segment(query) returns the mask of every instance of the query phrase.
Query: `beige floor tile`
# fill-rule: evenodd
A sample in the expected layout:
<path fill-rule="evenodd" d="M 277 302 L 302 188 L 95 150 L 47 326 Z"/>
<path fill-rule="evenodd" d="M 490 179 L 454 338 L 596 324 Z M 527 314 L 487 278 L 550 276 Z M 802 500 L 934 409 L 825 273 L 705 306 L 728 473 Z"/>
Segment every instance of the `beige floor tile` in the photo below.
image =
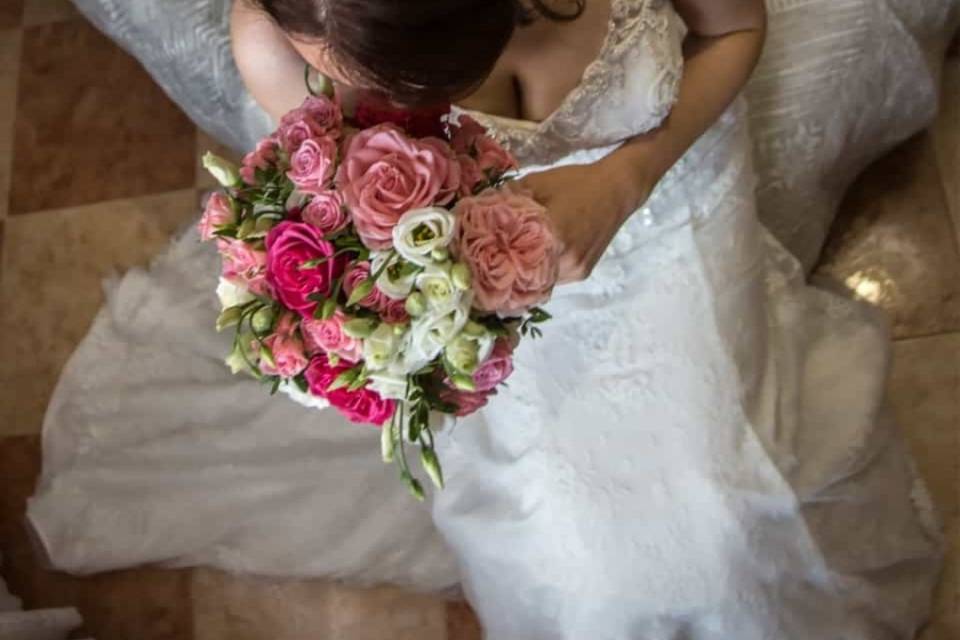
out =
<path fill-rule="evenodd" d="M 936 123 L 932 129 L 942 181 L 949 205 L 958 239 L 960 239 L 960 50 L 951 57 L 947 59 L 944 70 L 943 87 L 941 99 L 941 109 Z"/>
<path fill-rule="evenodd" d="M 69 0 L 25 0 L 23 10 L 23 26 L 29 26 L 71 19 L 77 17 L 78 11 Z"/>
<path fill-rule="evenodd" d="M 947 522 L 960 515 L 960 334 L 900 341 L 894 344 L 894 359 L 890 382 L 890 397 L 899 423 L 905 432 L 922 474 L 927 481 L 935 502 Z"/>
<path fill-rule="evenodd" d="M 172 233 L 197 216 L 197 193 L 192 189 L 165 194 L 11 217 L 6 224 L 6 269 L 3 276 L 0 312 L 0 349 L 6 356 L 0 360 L 0 433 L 23 434 L 37 432 L 43 409 L 60 369 L 88 328 L 102 302 L 102 280 L 108 276 L 145 263 L 165 247 Z"/>
<path fill-rule="evenodd" d="M 196 144 L 196 185 L 198 189 L 213 189 L 219 186 L 212 176 L 202 167 L 201 160 L 202 156 L 208 151 L 212 152 L 237 163 L 241 161 L 241 156 L 227 147 L 219 143 L 209 135 L 199 130 L 198 129 Z"/>
<path fill-rule="evenodd" d="M 853 186 L 843 203 L 817 273 L 847 285 L 861 297 L 881 306 L 891 314 L 896 337 L 916 337 L 960 330 L 960 257 L 937 167 L 930 134 L 921 133 L 870 167 Z"/>
<path fill-rule="evenodd" d="M 0 30 L 0 221 L 6 217 L 9 206 L 10 183 L 12 168 L 13 140 L 17 98 L 18 74 L 22 33 L 19 29 Z"/>
<path fill-rule="evenodd" d="M 234 640 L 380 640 L 444 640 L 446 636 L 444 604 L 440 601 L 390 588 L 352 589 L 322 581 L 270 580 L 244 576 L 235 576 L 208 569 L 200 569 L 194 573 L 192 590 L 194 606 L 194 640 L 218 640 L 225 637 Z"/>

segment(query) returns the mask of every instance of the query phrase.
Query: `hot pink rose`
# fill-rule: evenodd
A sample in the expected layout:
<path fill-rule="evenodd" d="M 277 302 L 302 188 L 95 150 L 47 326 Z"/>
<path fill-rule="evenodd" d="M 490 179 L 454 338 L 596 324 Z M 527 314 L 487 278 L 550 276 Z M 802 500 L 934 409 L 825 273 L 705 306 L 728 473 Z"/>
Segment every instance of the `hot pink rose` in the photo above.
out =
<path fill-rule="evenodd" d="M 451 144 L 456 153 L 469 155 L 473 153 L 474 149 L 474 144 L 478 137 L 485 135 L 486 129 L 474 119 L 466 115 L 461 115 L 458 120 L 457 125 L 451 127 L 453 132 Z"/>
<path fill-rule="evenodd" d="M 266 295 L 269 290 L 266 276 L 267 266 L 267 257 L 266 253 L 256 250 L 250 245 L 240 240 L 221 238 L 217 243 L 222 263 L 222 276 L 228 280 L 247 287 L 253 293 L 259 295 Z"/>
<path fill-rule="evenodd" d="M 362 356 L 362 342 L 345 334 L 343 330 L 343 325 L 348 318 L 339 308 L 329 320 L 318 320 L 311 317 L 303 318 L 301 325 L 301 329 L 307 349 L 310 354 L 322 353 L 335 354 L 350 362 L 358 362 Z"/>
<path fill-rule="evenodd" d="M 467 392 L 447 387 L 441 389 L 438 395 L 442 401 L 452 404 L 456 407 L 454 414 L 459 417 L 465 417 L 475 412 L 487 404 L 489 397 L 494 394 L 490 392 Z"/>
<path fill-rule="evenodd" d="M 307 139 L 324 137 L 336 139 L 341 135 L 342 121 L 342 113 L 338 105 L 326 96 L 309 96 L 300 107 L 286 114 L 281 121 L 277 136 L 286 151 L 290 154 L 295 153 Z"/>
<path fill-rule="evenodd" d="M 334 175 L 337 153 L 337 145 L 333 139 L 324 137 L 305 140 L 291 157 L 290 162 L 291 168 L 286 174 L 300 190 L 314 193 L 327 190 Z"/>
<path fill-rule="evenodd" d="M 254 185 L 257 183 L 256 176 L 256 170 L 266 170 L 277 161 L 277 141 L 273 138 L 266 138 L 258 143 L 255 150 L 245 155 L 242 161 L 239 173 L 244 182 L 250 185 Z"/>
<path fill-rule="evenodd" d="M 491 137 L 484 135 L 476 138 L 474 144 L 477 162 L 482 172 L 489 176 L 499 177 L 505 173 L 518 167 L 516 159 L 505 149 Z"/>
<path fill-rule="evenodd" d="M 273 358 L 273 366 L 261 359 L 260 366 L 261 371 L 268 375 L 278 375 L 283 378 L 291 378 L 299 374 L 307 367 L 308 361 L 305 353 L 303 340 L 296 333 L 296 319 L 294 315 L 289 313 L 284 313 L 278 322 L 275 332 L 264 340 L 264 344 L 269 348 Z"/>
<path fill-rule="evenodd" d="M 306 316 L 311 316 L 318 303 L 308 298 L 312 294 L 329 295 L 335 282 L 343 272 L 347 259 L 344 255 L 331 259 L 336 250 L 333 244 L 323 239 L 323 233 L 314 226 L 304 223 L 285 221 L 275 226 L 266 237 L 267 261 L 267 280 L 282 303 L 288 308 Z M 303 268 L 303 264 L 325 258 L 324 262 L 309 268 Z"/>
<path fill-rule="evenodd" d="M 377 312 L 386 322 L 394 324 L 401 324 L 410 319 L 405 307 L 405 302 L 401 300 L 392 300 L 375 285 L 371 293 L 359 301 L 359 305 Z M 349 296 L 357 285 L 370 277 L 371 267 L 368 261 L 354 263 L 344 277 L 343 289 Z"/>
<path fill-rule="evenodd" d="M 340 193 L 336 191 L 325 191 L 317 194 L 300 212 L 303 221 L 315 226 L 325 235 L 330 235 L 339 231 L 345 227 L 349 221 L 349 217 L 345 208 L 344 202 Z"/>
<path fill-rule="evenodd" d="M 392 417 L 396 406 L 394 401 L 382 398 L 378 393 L 366 387 L 352 392 L 344 388 L 328 391 L 331 385 L 341 373 L 349 369 L 353 365 L 342 362 L 335 366 L 331 365 L 328 358 L 323 355 L 318 355 L 311 360 L 305 374 L 311 393 L 319 397 L 325 398 L 349 420 L 355 423 L 367 423 L 381 426 Z"/>
<path fill-rule="evenodd" d="M 512 358 L 513 348 L 508 340 L 502 338 L 497 340 L 492 353 L 472 375 L 478 392 L 490 391 L 506 380 L 513 372 L 513 363 Z"/>
<path fill-rule="evenodd" d="M 208 241 L 214 238 L 215 233 L 219 227 L 232 224 L 236 222 L 236 216 L 232 208 L 230 198 L 225 194 L 221 192 L 215 192 L 208 199 L 206 205 L 205 210 L 198 226 L 202 241 Z"/>
<path fill-rule="evenodd" d="M 389 249 L 392 245 L 392 230 L 401 216 L 409 210 L 437 204 L 441 205 L 449 203 L 459 187 L 459 167 L 445 143 L 435 138 L 419 142 L 408 137 L 395 125 L 384 124 L 359 132 L 348 141 L 343 160 L 336 177 L 337 185 L 343 192 L 358 232 L 365 245 L 372 249 Z"/>
<path fill-rule="evenodd" d="M 525 195 L 489 189 L 477 196 L 461 199 L 455 211 L 459 219 L 458 236 L 454 244 L 455 251 L 471 270 L 475 295 L 475 306 L 484 311 L 510 313 L 521 312 L 548 299 L 558 276 L 558 256 L 557 245 L 545 208 Z"/>

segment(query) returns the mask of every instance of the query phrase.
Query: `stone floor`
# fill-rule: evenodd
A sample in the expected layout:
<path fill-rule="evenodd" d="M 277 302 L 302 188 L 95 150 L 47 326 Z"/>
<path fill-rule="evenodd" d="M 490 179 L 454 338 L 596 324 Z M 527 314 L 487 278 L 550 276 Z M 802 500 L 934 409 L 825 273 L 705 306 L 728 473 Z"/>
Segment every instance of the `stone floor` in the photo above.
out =
<path fill-rule="evenodd" d="M 211 144 L 128 57 L 78 17 L 65 0 L 0 0 L 0 285 L 4 301 L 0 308 L 0 521 L 0 552 L 6 561 L 1 574 L 30 608 L 75 604 L 87 620 L 85 632 L 101 640 L 218 639 L 251 640 L 364 639 L 473 640 L 481 635 L 467 606 L 389 589 L 358 590 L 320 581 L 268 581 L 226 575 L 212 570 L 135 569 L 79 579 L 44 569 L 33 554 L 19 521 L 39 469 L 39 431 L 44 408 L 61 366 L 87 329 L 101 301 L 101 278 L 148 261 L 175 230 L 196 216 L 198 193 L 209 183 L 195 168 L 196 151 Z M 946 524 L 952 546 L 933 619 L 923 640 L 960 639 L 960 308 L 960 256 L 957 242 L 960 214 L 960 57 L 949 61 L 942 115 L 932 130 L 917 136 L 874 165 L 847 197 L 820 270 L 890 312 L 895 330 L 895 364 L 891 382 L 893 402 Z"/>

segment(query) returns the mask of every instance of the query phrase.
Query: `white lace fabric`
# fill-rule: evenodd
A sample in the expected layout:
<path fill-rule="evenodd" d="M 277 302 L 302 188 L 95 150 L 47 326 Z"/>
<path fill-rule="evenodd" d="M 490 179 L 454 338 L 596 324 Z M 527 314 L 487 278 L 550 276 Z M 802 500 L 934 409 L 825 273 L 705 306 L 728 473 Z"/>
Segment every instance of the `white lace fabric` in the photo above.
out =
<path fill-rule="evenodd" d="M 770 0 L 770 44 L 753 83 L 659 184 L 647 203 L 625 224 L 589 280 L 557 290 L 543 339 L 521 344 L 510 384 L 482 411 L 439 436 L 448 482 L 426 511 L 410 501 L 391 469 L 379 463 L 376 431 L 348 424 L 333 412 L 311 410 L 272 397 L 250 380 L 231 377 L 221 361 L 228 344 L 214 332 L 216 255 L 190 231 L 148 270 L 134 270 L 111 287 L 108 303 L 65 369 L 44 422 L 44 478 L 27 511 L 55 566 L 80 574 L 143 563 L 200 564 L 269 575 L 336 577 L 361 582 L 392 582 L 435 590 L 461 585 L 481 617 L 489 640 L 766 639 L 908 640 L 927 615 L 941 551 L 936 515 L 883 405 L 890 348 L 883 320 L 870 308 L 805 284 L 804 269 L 816 253 L 848 175 L 898 139 L 923 126 L 934 110 L 936 59 L 958 15 L 956 0 L 931 0 L 919 7 L 904 0 Z M 608 42 L 579 87 L 544 124 L 484 118 L 532 170 L 597 160 L 627 138 L 662 122 L 675 98 L 684 28 L 671 4 L 656 0 L 615 0 Z M 166 21 L 209 3 L 170 0 Z M 83 0 L 89 10 L 109 4 L 108 0 Z M 126 0 L 135 16 L 141 0 Z"/>

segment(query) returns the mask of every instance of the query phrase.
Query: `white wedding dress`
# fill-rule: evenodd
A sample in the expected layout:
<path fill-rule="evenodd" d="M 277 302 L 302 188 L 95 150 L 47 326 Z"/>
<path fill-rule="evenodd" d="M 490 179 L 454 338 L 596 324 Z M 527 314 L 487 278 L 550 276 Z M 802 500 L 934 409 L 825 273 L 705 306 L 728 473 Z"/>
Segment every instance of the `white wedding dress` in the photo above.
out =
<path fill-rule="evenodd" d="M 482 411 L 439 436 L 448 485 L 426 508 L 414 503 L 378 454 L 378 432 L 269 395 L 253 381 L 232 377 L 222 364 L 228 339 L 215 334 L 217 257 L 189 231 L 147 270 L 136 270 L 108 286 L 108 302 L 63 373 L 44 423 L 44 477 L 27 515 L 55 566 L 80 574 L 143 563 L 200 564 L 269 575 L 338 577 L 360 582 L 393 582 L 436 591 L 461 584 L 492 640 L 871 640 L 911 638 L 925 618 L 940 561 L 940 535 L 931 504 L 883 404 L 890 349 L 879 311 L 805 284 L 842 191 L 864 164 L 929 121 L 936 109 L 938 64 L 960 9 L 956 0 L 770 0 L 770 42 L 749 89 L 665 177 L 646 205 L 627 222 L 588 281 L 557 290 L 543 339 L 522 344 L 510 384 Z M 625 138 L 656 126 L 669 113 L 681 74 L 684 25 L 666 0 L 615 0 L 607 44 L 578 87 L 551 118 L 540 124 L 477 115 L 533 169 L 596 160 Z M 225 13 L 224 3 L 175 0 L 159 15 L 148 0 L 80 0 L 79 5 L 142 58 L 175 98 L 200 119 L 232 112 L 236 144 L 260 133 L 247 105 L 215 102 L 208 87 L 235 84 L 235 74 L 199 55 Z M 174 36 L 155 25 L 162 25 L 196 23 L 197 29 Z M 169 62 L 193 54 L 185 72 Z"/>

